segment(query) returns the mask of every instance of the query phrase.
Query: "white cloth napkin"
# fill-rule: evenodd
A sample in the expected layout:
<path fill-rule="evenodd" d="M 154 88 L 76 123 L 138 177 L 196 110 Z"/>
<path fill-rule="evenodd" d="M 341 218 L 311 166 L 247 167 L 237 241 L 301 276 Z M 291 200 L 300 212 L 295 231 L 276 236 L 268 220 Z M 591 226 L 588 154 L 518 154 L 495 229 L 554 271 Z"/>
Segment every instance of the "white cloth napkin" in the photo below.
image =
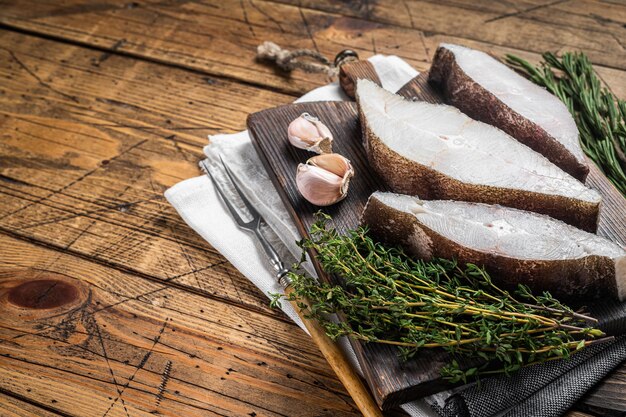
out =
<path fill-rule="evenodd" d="M 165 192 L 165 196 L 178 212 L 185 222 L 215 248 L 266 295 L 283 292 L 264 254 L 253 235 L 239 229 L 216 192 L 208 176 L 200 176 L 177 183 Z M 220 167 L 219 154 L 235 174 L 245 194 L 265 219 L 269 227 L 264 232 L 288 264 L 300 258 L 300 251 L 295 242 L 301 238 L 252 145 L 247 130 L 234 134 L 215 135 L 209 137 L 209 143 L 204 149 L 210 168 L 221 184 L 228 184 Z M 395 92 L 418 73 L 403 60 L 395 56 L 376 55 L 368 59 L 374 66 L 385 89 Z M 318 101 L 340 101 L 348 99 L 336 82 L 313 90 L 295 102 Z M 437 416 L 433 410 L 420 400 L 401 406 L 411 415 L 417 417 Z M 304 330 L 303 324 L 289 303 L 282 303 L 282 310 Z M 353 351 L 344 339 L 342 346 L 356 368 L 360 370 Z M 308 272 L 315 274 L 310 267 Z"/>

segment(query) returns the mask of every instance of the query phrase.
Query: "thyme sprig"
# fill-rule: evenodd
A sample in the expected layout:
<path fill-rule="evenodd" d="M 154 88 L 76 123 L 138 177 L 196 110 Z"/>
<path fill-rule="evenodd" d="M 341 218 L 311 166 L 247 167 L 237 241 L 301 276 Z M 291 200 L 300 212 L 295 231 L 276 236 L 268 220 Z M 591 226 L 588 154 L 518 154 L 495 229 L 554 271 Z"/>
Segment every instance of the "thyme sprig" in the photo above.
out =
<path fill-rule="evenodd" d="M 507 63 L 524 74 L 532 81 L 546 88 L 564 102 L 573 116 L 580 132 L 580 140 L 584 151 L 596 164 L 622 194 L 626 197 L 626 102 L 613 95 L 609 89 L 603 86 L 589 59 L 583 52 L 566 52 L 559 58 L 551 52 L 547 52 L 543 54 L 543 61 L 536 67 L 525 60 L 513 55 L 506 55 Z"/>
<path fill-rule="evenodd" d="M 568 357 L 571 353 L 600 340 L 604 333 L 590 326 L 595 320 L 574 311 L 546 293 L 534 296 L 527 287 L 522 286 L 513 294 L 498 288 L 484 269 L 472 264 L 461 266 L 452 260 L 438 259 L 427 262 L 412 259 L 397 247 L 391 247 L 375 242 L 362 227 L 342 235 L 329 225 L 329 216 L 322 215 L 310 230 L 311 238 L 299 242 L 304 250 L 313 250 L 324 271 L 341 277 L 345 285 L 335 286 L 319 283 L 296 266 L 290 274 L 293 284 L 292 300 L 308 299 L 309 305 L 298 303 L 307 315 L 319 321 L 332 339 L 345 335 L 358 340 L 397 346 L 405 359 L 426 348 L 442 348 L 456 355 L 477 356 L 487 361 L 496 361 L 502 366 L 497 369 L 482 367 L 462 370 L 456 358 L 442 370 L 442 375 L 451 382 L 466 381 L 482 372 L 512 372 L 527 364 Z M 330 319 L 329 314 L 341 313 L 346 321 L 337 322 Z"/>

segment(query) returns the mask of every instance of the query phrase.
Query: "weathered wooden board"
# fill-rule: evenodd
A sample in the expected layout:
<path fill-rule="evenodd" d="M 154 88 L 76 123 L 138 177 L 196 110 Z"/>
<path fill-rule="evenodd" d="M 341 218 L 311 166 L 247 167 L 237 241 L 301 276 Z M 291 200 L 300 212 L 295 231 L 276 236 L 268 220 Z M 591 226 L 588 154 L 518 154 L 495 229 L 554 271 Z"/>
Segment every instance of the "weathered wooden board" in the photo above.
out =
<path fill-rule="evenodd" d="M 201 174 L 197 166 L 207 134 L 244 129 L 248 109 L 260 109 L 291 101 L 291 97 L 178 69 L 113 55 L 96 66 L 93 62 L 101 58 L 101 52 L 0 30 L 0 230 L 25 238 L 39 241 L 65 252 L 76 253 L 115 268 L 130 271 L 229 303 L 236 303 L 283 320 L 289 320 L 280 311 L 270 309 L 266 297 L 219 254 L 188 228 L 163 196 L 163 191 L 175 183 Z"/>
<path fill-rule="evenodd" d="M 434 7 L 424 2 L 407 2 L 410 14 L 392 14 L 394 5 L 383 0 L 334 3 L 302 0 L 297 7 L 262 0 L 146 1 L 113 0 L 98 4 L 88 0 L 40 1 L 5 0 L 0 3 L 0 119 L 0 232 L 23 241 L 0 240 L 0 247 L 14 246 L 22 252 L 11 254 L 25 268 L 64 273 L 110 301 L 111 307 L 94 313 L 116 373 L 130 373 L 146 354 L 145 344 L 125 345 L 105 334 L 116 323 L 128 330 L 129 322 L 117 318 L 132 310 L 139 316 L 137 333 L 148 339 L 158 332 L 163 315 L 158 296 L 125 301 L 124 295 L 139 295 L 134 289 L 120 292 L 120 299 L 108 293 L 110 281 L 129 276 L 132 289 L 140 282 L 171 287 L 165 294 L 182 298 L 175 350 L 149 357 L 146 367 L 154 372 L 141 377 L 122 393 L 135 415 L 151 408 L 165 360 L 190 361 L 189 355 L 200 354 L 204 364 L 189 379 L 193 401 L 175 396 L 167 389 L 159 411 L 165 414 L 240 415 L 293 415 L 294 408 L 302 415 L 357 415 L 340 404 L 349 400 L 306 337 L 281 314 L 267 309 L 267 298 L 182 222 L 160 194 L 166 187 L 198 173 L 196 163 L 208 133 L 240 131 L 249 112 L 290 102 L 294 96 L 328 81 L 326 75 L 295 73 L 290 77 L 254 59 L 254 48 L 267 39 L 287 48 L 309 47 L 332 57 L 343 48 L 356 49 L 363 58 L 375 53 L 398 54 L 418 69 L 425 70 L 439 41 L 461 43 L 500 55 L 510 52 L 536 62 L 543 41 L 555 50 L 582 48 L 592 55 L 600 75 L 619 96 L 626 97 L 626 81 L 619 56 L 606 33 L 622 38 L 624 19 L 622 2 L 523 0 L 516 2 L 444 0 Z M 93 357 L 94 364 L 83 362 L 88 353 L 79 348 L 57 355 L 64 343 L 28 334 L 17 339 L 27 355 L 41 355 L 37 365 L 0 355 L 0 415 L 35 415 L 92 416 L 95 405 L 118 395 L 103 358 Z M 226 375 L 228 368 L 237 369 L 241 359 L 263 362 L 267 346 L 289 351 L 281 371 L 288 376 L 276 380 L 262 365 Z M 202 325 L 204 297 L 218 320 L 227 317 L 220 327 Z M 230 344 L 219 350 L 205 340 L 206 332 L 225 333 Z M 619 385 L 599 396 L 593 390 L 583 401 L 602 406 Z M 78 346 L 88 335 L 79 327 L 70 341 Z M 312 389 L 320 404 L 292 400 L 305 397 Z M 535 42 L 558 25 L 564 33 Z M 204 362 L 219 364 L 217 374 L 206 372 Z M 510 19 L 520 28 L 512 34 L 503 23 Z M 126 416 L 125 410 L 116 405 L 107 414 Z M 619 375 L 598 386 L 597 392 L 619 380 Z M 244 406 L 227 396 L 237 395 L 249 402 Z M 227 319 L 234 312 L 248 323 Z M 301 380 L 302 363 L 310 378 Z M 265 411 L 272 400 L 282 404 Z M 180 328 L 195 328 L 190 337 Z M 479 25 L 481 18 L 498 20 Z M 0 350 L 4 355 L 7 344 L 3 339 Z M 521 21 L 529 19 L 537 23 L 527 26 Z M 449 24 L 454 14 L 462 20 Z M 67 271 L 54 262 L 66 262 Z M 331 5 L 331 13 L 318 10 Z M 315 394 L 326 388 L 330 394 Z M 129 331 L 128 340 L 138 338 Z"/>
<path fill-rule="evenodd" d="M 248 117 L 248 126 L 255 146 L 302 235 L 306 237 L 319 207 L 310 204 L 299 194 L 295 182 L 296 165 L 311 157 L 311 153 L 296 148 L 290 145 L 287 139 L 287 125 L 304 111 L 314 115 L 327 124 L 334 136 L 334 151 L 350 159 L 355 169 L 355 175 L 347 198 L 338 204 L 322 209 L 332 216 L 335 226 L 341 231 L 356 227 L 363 208 L 370 194 L 375 190 L 386 190 L 386 185 L 370 168 L 364 151 L 355 103 L 349 102 L 318 102 L 287 105 L 254 113 Z M 370 387 L 382 408 L 388 408 L 409 400 L 445 389 L 450 387 L 440 377 L 439 369 L 451 359 L 442 351 L 426 351 L 415 359 L 406 363 L 399 362 L 397 350 L 392 347 L 373 344 L 362 345 L 355 343 L 355 348 L 359 354 Z M 599 233 L 626 245 L 626 200 L 593 165 L 588 182 L 603 195 L 604 201 L 601 216 Z M 406 98 L 425 97 L 432 102 L 443 102 L 427 82 L 427 74 L 423 73 L 400 90 Z M 325 276 L 316 264 L 317 272 Z"/>
<path fill-rule="evenodd" d="M 73 256 L 0 235 L 0 354 L 0 391 L 23 397 L 50 410 L 68 415 L 103 416 L 148 416 L 156 414 L 167 416 L 287 416 L 297 409 L 300 415 L 357 416 L 353 404 L 308 336 L 291 325 L 248 310 L 157 283 Z"/>
<path fill-rule="evenodd" d="M 256 46 L 267 40 L 276 41 L 285 48 L 307 48 L 318 50 L 332 59 L 336 53 L 347 47 L 368 55 L 374 49 L 380 53 L 397 53 L 416 64 L 422 45 L 410 43 L 413 34 L 402 31 L 391 31 L 385 26 L 276 3 L 245 0 L 211 0 L 204 2 L 163 2 L 159 0 L 132 2 L 125 0 L 113 0 L 104 5 L 85 0 L 69 0 L 62 4 L 26 0 L 3 3 L 0 13 L 0 22 L 12 28 L 18 28 L 91 45 L 121 53 L 130 54 L 247 82 L 294 94 L 301 94 L 330 80 L 326 75 L 295 72 L 288 77 L 282 72 L 255 59 Z M 95 19 L 99 25 L 92 25 Z M 366 30 L 369 36 L 362 36 Z"/>
<path fill-rule="evenodd" d="M 278 0 L 288 3 L 365 19 L 372 21 L 420 30 L 426 33 L 442 34 L 480 41 L 542 54 L 545 50 L 560 51 L 568 49 L 583 50 L 590 56 L 593 62 L 615 68 L 626 69 L 626 3 L 620 2 L 533 0 L 510 2 L 483 0 L 414 0 L 410 1 L 380 0 L 369 2 L 335 2 L 331 0 Z"/>
<path fill-rule="evenodd" d="M 608 27 L 618 36 L 621 21 L 621 5 L 597 5 L 587 2 L 573 2 L 532 12 L 556 15 L 560 19 L 577 23 L 553 25 L 546 22 L 526 24 L 524 18 L 515 16 L 485 24 L 483 21 L 509 13 L 516 13 L 548 1 L 500 2 L 481 1 L 476 7 L 471 1 L 421 2 L 370 1 L 366 2 L 298 2 L 299 7 L 258 0 L 211 0 L 200 2 L 164 2 L 157 0 L 134 2 L 119 0 L 98 4 L 85 0 L 67 0 L 62 3 L 31 0 L 4 1 L 0 13 L 0 24 L 102 49 L 114 54 L 127 54 L 243 81 L 293 94 L 299 94 L 328 81 L 325 75 L 295 72 L 288 76 L 253 58 L 256 45 L 266 40 L 271 40 L 288 49 L 305 47 L 318 50 L 331 59 L 344 48 L 354 49 L 364 58 L 376 53 L 399 55 L 420 71 L 426 69 L 437 44 L 442 41 L 461 43 L 500 55 L 509 51 L 536 61 L 542 50 L 581 49 L 591 54 L 595 64 L 607 64 L 597 69 L 612 88 L 626 96 L 626 80 L 615 67 L 623 68 L 626 64 L 616 40 L 598 27 Z M 581 32 L 578 25 L 582 19 L 589 28 Z M 509 29 L 508 19 L 517 23 L 515 30 Z M 610 23 L 603 23 L 602 18 L 616 19 Z M 313 9 L 328 10 L 334 13 L 321 12 Z M 411 29 L 411 15 L 415 29 Z"/>
<path fill-rule="evenodd" d="M 27 402 L 13 396 L 10 396 L 4 393 L 0 393 L 0 415 L 7 417 L 58 417 L 59 413 L 52 411 L 45 404 L 38 405 Z"/>

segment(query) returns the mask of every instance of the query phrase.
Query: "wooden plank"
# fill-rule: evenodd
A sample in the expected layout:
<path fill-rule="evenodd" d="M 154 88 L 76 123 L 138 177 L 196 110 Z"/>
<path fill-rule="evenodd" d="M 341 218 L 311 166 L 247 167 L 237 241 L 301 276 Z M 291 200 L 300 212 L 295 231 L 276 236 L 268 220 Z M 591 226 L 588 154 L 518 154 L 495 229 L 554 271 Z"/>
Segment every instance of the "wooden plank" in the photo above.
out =
<path fill-rule="evenodd" d="M 51 411 L 46 404 L 44 409 L 40 406 L 39 406 L 0 392 L 0 415 L 7 417 L 58 417 L 60 414 Z"/>
<path fill-rule="evenodd" d="M 294 72 L 290 78 L 270 66 L 255 60 L 256 46 L 267 40 L 275 40 L 286 49 L 307 48 L 318 50 L 332 59 L 341 50 L 349 47 L 359 52 L 399 53 L 413 61 L 412 56 L 421 45 L 412 45 L 411 34 L 404 31 L 392 33 L 380 25 L 366 23 L 284 5 L 246 0 L 210 0 L 206 2 L 162 2 L 157 0 L 135 3 L 129 8 L 127 0 L 115 0 L 102 7 L 85 0 L 70 0 L 63 3 L 31 1 L 12 1 L 4 4 L 0 16 L 0 22 L 9 26 L 133 55 L 170 63 L 273 88 L 299 95 L 330 80 L 325 75 Z M 362 36 L 367 29 L 368 37 Z"/>
<path fill-rule="evenodd" d="M 358 414 L 349 398 L 307 335 L 290 324 L 256 313 L 153 282 L 73 256 L 0 235 L 0 302 L 3 313 L 0 318 L 0 389 L 71 415 L 148 416 L 155 413 L 172 416 L 245 415 L 285 416 L 297 409 L 299 415 L 318 416 L 321 410 L 330 415 L 350 416 Z"/>
<path fill-rule="evenodd" d="M 538 23 L 530 29 L 515 27 L 509 31 L 507 19 L 495 21 L 504 28 L 484 29 L 483 14 L 492 17 L 509 9 L 504 6 L 496 6 L 489 12 L 463 9 L 460 19 L 451 19 L 459 9 L 452 5 L 436 5 L 429 3 L 407 3 L 415 16 L 424 21 L 423 30 L 412 29 L 408 21 L 409 16 L 405 9 L 399 10 L 397 19 L 388 24 L 371 20 L 391 20 L 393 7 L 404 7 L 402 2 L 371 2 L 369 15 L 352 13 L 357 18 L 258 0 L 211 0 L 204 2 L 162 2 L 155 0 L 133 3 L 122 0 L 109 1 L 105 6 L 93 4 L 86 0 L 67 0 L 60 5 L 56 1 L 7 1 L 0 12 L 0 24 L 92 46 L 116 53 L 123 53 L 228 77 L 298 95 L 329 80 L 326 76 L 295 71 L 289 77 L 254 58 L 256 46 L 270 39 L 289 49 L 302 48 L 316 49 L 331 59 L 344 48 L 355 49 L 363 59 L 374 53 L 397 54 L 419 70 L 426 70 L 435 47 L 441 41 L 456 42 L 487 49 L 530 55 L 536 60 L 539 52 L 549 49 L 559 49 L 565 45 L 590 53 L 595 63 L 623 68 L 626 64 L 620 49 L 609 49 L 617 42 L 590 31 L 579 34 L 562 28 L 554 40 L 543 32 L 545 23 Z M 600 67 L 601 76 L 620 94 L 626 97 L 626 82 L 620 71 Z M 506 33 L 506 38 L 497 41 L 469 35 L 482 32 L 499 34 Z M 308 6 L 335 11 L 336 5 L 328 6 L 328 2 L 302 3 Z M 533 36 L 530 45 L 519 44 L 516 39 L 528 39 L 527 31 Z M 358 10 L 365 9 L 364 2 L 343 2 L 342 5 L 355 4 Z M 470 26 L 465 32 L 465 19 L 471 19 Z M 483 6 L 502 3 L 483 1 Z M 531 6 L 537 3 L 533 0 L 522 3 Z M 350 9 L 340 9 L 341 13 L 350 14 Z"/>
<path fill-rule="evenodd" d="M 113 55 L 97 66 L 92 63 L 101 57 L 101 52 L 62 44 L 2 30 L 0 37 L 0 124 L 2 128 L 0 143 L 0 229 L 96 260 L 114 267 L 137 272 L 161 281 L 231 303 L 241 303 L 251 309 L 288 320 L 281 312 L 269 309 L 266 297 L 198 236 L 189 229 L 162 196 L 164 190 L 178 181 L 201 174 L 197 165 L 207 133 L 244 129 L 247 112 L 291 101 L 291 97 L 227 81 Z"/>
<path fill-rule="evenodd" d="M 303 5 L 317 10 L 330 11 L 382 23 L 421 30 L 428 33 L 454 36 L 537 53 L 545 51 L 584 50 L 595 63 L 624 70 L 626 66 L 626 28 L 626 8 L 624 4 L 609 4 L 592 1 L 558 1 L 543 0 L 516 2 L 504 2 L 461 0 L 426 0 L 408 1 L 380 0 L 373 2 L 345 2 L 338 5 L 330 1 L 309 1 L 281 0 L 287 3 Z"/>

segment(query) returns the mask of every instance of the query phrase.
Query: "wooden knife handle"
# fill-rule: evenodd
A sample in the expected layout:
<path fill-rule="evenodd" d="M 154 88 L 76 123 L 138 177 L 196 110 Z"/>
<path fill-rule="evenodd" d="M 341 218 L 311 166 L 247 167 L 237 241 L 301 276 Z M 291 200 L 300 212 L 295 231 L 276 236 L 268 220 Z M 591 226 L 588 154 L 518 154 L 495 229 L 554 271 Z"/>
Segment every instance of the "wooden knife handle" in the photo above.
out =
<path fill-rule="evenodd" d="M 366 417 L 383 417 L 382 412 L 371 396 L 368 390 L 357 373 L 346 358 L 339 346 L 327 336 L 321 325 L 316 320 L 306 319 L 297 303 L 304 303 L 308 305 L 308 302 L 300 299 L 297 301 L 290 301 L 299 316 L 302 320 L 314 341 L 350 395 L 360 411 Z M 289 297 L 293 290 L 289 285 L 285 290 L 285 296 Z"/>

